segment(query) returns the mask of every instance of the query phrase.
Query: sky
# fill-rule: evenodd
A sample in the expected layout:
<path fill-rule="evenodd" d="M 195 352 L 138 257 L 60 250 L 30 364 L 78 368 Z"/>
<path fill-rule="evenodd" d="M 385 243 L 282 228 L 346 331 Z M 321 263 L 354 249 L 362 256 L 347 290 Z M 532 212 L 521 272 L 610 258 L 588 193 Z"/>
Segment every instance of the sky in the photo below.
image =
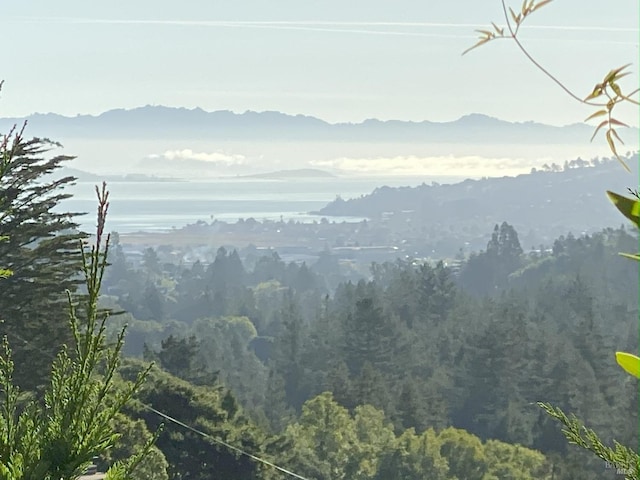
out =
<path fill-rule="evenodd" d="M 475 28 L 485 28 L 492 21 L 504 26 L 500 0 L 393 0 L 303 0 L 187 0 L 180 2 L 161 0 L 115 0 L 108 2 L 25 0 L 2 5 L 2 60 L 0 75 L 5 81 L 0 100 L 0 117 L 20 117 L 36 112 L 69 115 L 98 114 L 111 109 L 157 105 L 241 112 L 270 110 L 315 116 L 330 122 L 359 122 L 368 118 L 410 120 L 450 121 L 471 113 L 481 113 L 511 121 L 532 121 L 560 125 L 583 121 L 593 110 L 571 99 L 523 57 L 513 42 L 501 39 L 462 56 L 462 52 L 476 42 Z M 519 37 L 535 58 L 583 98 L 610 69 L 630 62 L 633 74 L 626 79 L 627 91 L 638 85 L 638 0 L 597 1 L 555 0 L 535 13 L 523 27 Z M 638 126 L 638 108 L 621 109 L 622 120 Z"/>

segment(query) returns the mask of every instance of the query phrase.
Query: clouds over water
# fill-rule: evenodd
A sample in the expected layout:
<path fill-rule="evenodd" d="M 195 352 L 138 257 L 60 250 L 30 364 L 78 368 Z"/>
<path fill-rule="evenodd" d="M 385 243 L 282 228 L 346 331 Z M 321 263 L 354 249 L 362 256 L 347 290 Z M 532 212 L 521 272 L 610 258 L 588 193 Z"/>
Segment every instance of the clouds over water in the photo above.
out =
<path fill-rule="evenodd" d="M 236 154 L 229 154 L 221 152 L 214 152 L 210 153 L 204 152 L 196 152 L 190 149 L 183 149 L 181 150 L 168 150 L 161 154 L 152 154 L 147 157 L 150 159 L 162 159 L 170 161 L 194 161 L 213 164 L 220 166 L 231 166 L 244 164 L 246 159 L 245 156 Z"/>
<path fill-rule="evenodd" d="M 388 175 L 401 176 L 424 175 L 449 175 L 475 177 L 490 176 L 516 175 L 529 172 L 532 167 L 539 167 L 549 159 L 541 159 L 534 161 L 522 158 L 490 158 L 472 155 L 466 156 L 459 156 L 448 155 L 423 157 L 413 156 L 403 156 L 368 158 L 358 158 L 342 157 L 334 159 L 309 162 L 313 167 L 330 169 L 337 173 L 360 175 Z"/>

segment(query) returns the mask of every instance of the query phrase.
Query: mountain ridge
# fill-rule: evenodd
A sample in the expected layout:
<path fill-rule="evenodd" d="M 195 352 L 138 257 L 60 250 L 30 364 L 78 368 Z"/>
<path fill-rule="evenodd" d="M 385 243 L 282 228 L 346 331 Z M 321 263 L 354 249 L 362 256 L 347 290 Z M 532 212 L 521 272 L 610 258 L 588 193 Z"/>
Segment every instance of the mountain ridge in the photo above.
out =
<path fill-rule="evenodd" d="M 160 136 L 167 138 L 203 138 L 229 140 L 263 139 L 272 140 L 311 141 L 459 143 L 583 143 L 591 136 L 594 127 L 583 123 L 576 123 L 564 126 L 553 126 L 531 121 L 523 122 L 511 122 L 479 113 L 465 115 L 456 120 L 446 122 L 367 119 L 359 123 L 345 122 L 331 123 L 316 117 L 301 114 L 293 115 L 275 111 L 248 111 L 237 113 L 227 110 L 206 111 L 200 108 L 153 106 L 148 105 L 131 109 L 112 109 L 97 115 L 65 116 L 53 113 L 37 113 L 24 117 L 0 118 L 0 128 L 6 130 L 13 125 L 28 121 L 30 135 L 75 138 L 152 138 Z M 620 131 L 627 139 L 638 138 L 640 131 L 634 127 Z"/>

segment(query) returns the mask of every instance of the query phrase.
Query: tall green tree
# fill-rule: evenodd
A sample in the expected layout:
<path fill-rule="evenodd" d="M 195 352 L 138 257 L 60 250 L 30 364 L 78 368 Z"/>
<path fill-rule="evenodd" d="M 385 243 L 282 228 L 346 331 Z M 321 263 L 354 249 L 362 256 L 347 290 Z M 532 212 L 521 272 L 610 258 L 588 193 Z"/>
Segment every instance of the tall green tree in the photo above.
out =
<path fill-rule="evenodd" d="M 51 150 L 59 145 L 44 139 L 24 140 L 19 136 L 12 147 L 12 159 L 0 179 L 0 190 L 2 197 L 0 204 L 0 235 L 8 237 L 0 245 L 0 256 L 3 260 L 3 265 L 13 271 L 13 276 L 4 280 L 0 297 L 0 310 L 3 314 L 3 322 L 0 326 L 0 333 L 7 335 L 12 343 L 16 368 L 16 378 L 25 388 L 32 388 L 43 383 L 47 374 L 51 356 L 55 355 L 61 346 L 71 340 L 68 324 L 68 313 L 64 295 L 65 290 L 75 291 L 79 282 L 80 258 L 78 249 L 79 241 L 84 235 L 78 232 L 73 213 L 65 212 L 60 207 L 62 201 L 71 195 L 63 192 L 75 179 L 70 176 L 59 177 L 58 171 L 64 162 L 73 158 L 65 155 L 51 155 Z"/>
<path fill-rule="evenodd" d="M 366 362 L 379 369 L 385 369 L 389 367 L 394 348 L 395 332 L 390 319 L 383 311 L 375 298 L 369 297 L 356 301 L 355 312 L 347 315 L 345 325 L 344 354 L 349 371 L 354 375 L 359 375 Z"/>
<path fill-rule="evenodd" d="M 170 479 L 217 480 L 256 480 L 261 478 L 259 464 L 245 455 L 239 455 L 214 439 L 220 440 L 262 457 L 260 452 L 268 443 L 264 433 L 249 420 L 227 389 L 196 386 L 156 368 L 149 370 L 149 378 L 137 396 L 141 403 L 131 403 L 126 413 L 133 418 L 142 419 L 151 431 L 155 431 L 164 423 L 164 427 L 157 440 L 157 446 L 163 453 L 169 465 L 168 471 Z M 144 367 L 138 361 L 130 359 L 123 363 L 122 376 L 126 379 L 135 378 Z M 176 419 L 205 434 L 204 436 L 164 418 L 142 405 L 149 405 L 166 415 Z"/>
<path fill-rule="evenodd" d="M 434 480 L 444 480 L 452 478 L 466 478 L 449 476 L 449 468 L 447 460 L 440 452 L 440 444 L 433 430 L 427 430 L 421 435 L 417 435 L 413 429 L 408 429 L 398 437 L 393 448 L 389 448 L 382 454 L 379 469 L 374 480 L 415 480 L 427 478 Z"/>
<path fill-rule="evenodd" d="M 463 286 L 471 292 L 483 295 L 497 293 L 507 286 L 509 276 L 523 265 L 522 256 L 523 251 L 520 244 L 516 230 L 508 222 L 504 222 L 500 225 L 496 224 L 487 245 L 486 251 L 471 256 L 462 269 L 460 281 Z"/>
<path fill-rule="evenodd" d="M 298 411 L 305 399 L 301 394 L 302 383 L 304 379 L 304 371 L 302 363 L 303 336 L 305 332 L 305 327 L 296 303 L 293 292 L 290 288 L 285 293 L 280 314 L 279 331 L 275 342 L 274 367 L 283 377 L 285 384 L 285 392 L 288 403 Z"/>
<path fill-rule="evenodd" d="M 106 263 L 109 239 L 103 239 L 104 223 L 108 206 L 106 187 L 99 195 L 98 222 L 96 240 L 91 250 L 81 249 L 82 266 L 87 294 L 79 304 L 74 304 L 69 294 L 68 309 L 70 330 L 72 341 L 56 355 L 51 368 L 51 381 L 44 393 L 44 402 L 33 400 L 24 405 L 20 389 L 13 381 L 14 363 L 6 335 L 0 355 L 0 469 L 0 478 L 8 480 L 75 480 L 87 469 L 94 457 L 117 445 L 120 436 L 113 428 L 116 419 L 146 378 L 148 369 L 143 369 L 126 384 L 116 383 L 115 378 L 119 365 L 124 333 L 122 329 L 114 346 L 107 344 L 105 332 L 108 315 L 99 311 L 98 303 L 101 281 Z M 150 450 L 153 442 L 152 438 L 130 457 L 109 467 L 106 478 L 110 480 L 130 479 L 133 472 Z"/>

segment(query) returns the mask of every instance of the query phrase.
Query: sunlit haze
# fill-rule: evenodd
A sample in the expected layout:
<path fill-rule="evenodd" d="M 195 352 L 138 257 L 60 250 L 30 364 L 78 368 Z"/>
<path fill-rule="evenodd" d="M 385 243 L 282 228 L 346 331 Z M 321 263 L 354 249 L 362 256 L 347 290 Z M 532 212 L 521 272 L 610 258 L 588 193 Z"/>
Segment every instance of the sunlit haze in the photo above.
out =
<path fill-rule="evenodd" d="M 186 4 L 161 0 L 102 2 L 36 0 L 3 5 L 3 38 L 11 40 L 4 43 L 2 77 L 6 80 L 0 105 L 1 116 L 23 116 L 36 112 L 52 112 L 66 115 L 97 114 L 115 108 L 132 108 L 149 104 L 203 108 L 208 111 L 227 109 L 237 112 L 274 110 L 292 114 L 312 115 L 330 122 L 357 122 L 367 118 L 412 120 L 451 121 L 474 111 L 510 121 L 532 120 L 558 126 L 582 121 L 592 111 L 572 100 L 525 59 L 512 42 L 500 41 L 462 56 L 462 52 L 476 41 L 475 29 L 484 28 L 492 22 L 504 24 L 499 0 L 463 0 L 447 2 L 361 0 L 346 2 L 254 1 L 191 1 Z M 634 75 L 626 79 L 631 86 L 638 84 L 638 1 L 623 0 L 614 7 L 602 2 L 554 1 L 535 14 L 522 29 L 521 39 L 540 62 L 582 97 L 587 95 L 609 69 L 631 62 Z M 636 114 L 630 110 L 627 121 L 637 125 Z"/>

